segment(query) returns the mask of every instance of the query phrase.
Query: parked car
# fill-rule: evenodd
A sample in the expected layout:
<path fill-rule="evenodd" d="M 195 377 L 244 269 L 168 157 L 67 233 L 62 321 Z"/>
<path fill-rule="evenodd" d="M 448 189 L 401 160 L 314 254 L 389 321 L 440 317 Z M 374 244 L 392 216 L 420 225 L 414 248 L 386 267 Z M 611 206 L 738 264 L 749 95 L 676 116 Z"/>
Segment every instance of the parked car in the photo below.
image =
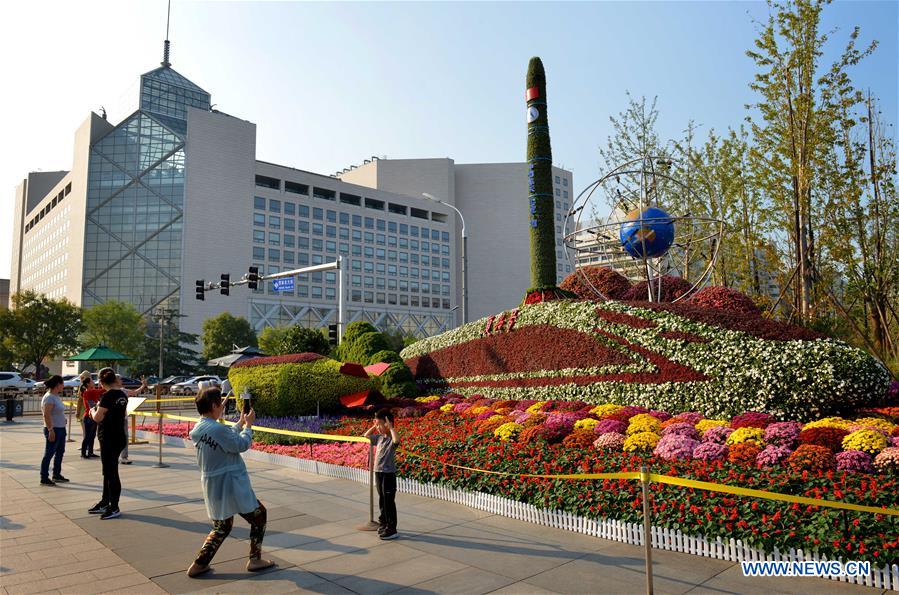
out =
<path fill-rule="evenodd" d="M 34 392 L 35 388 L 35 382 L 29 379 L 23 378 L 18 372 L 8 371 L 0 372 L 0 392 L 5 396 L 13 392 L 13 394 Z"/>
<path fill-rule="evenodd" d="M 194 395 L 198 393 L 199 389 L 199 382 L 206 382 L 221 386 L 222 381 L 219 376 L 209 375 L 205 375 L 203 376 L 195 376 L 183 382 L 178 383 L 172 386 L 171 391 L 172 395 Z"/>
<path fill-rule="evenodd" d="M 174 385 L 183 382 L 187 381 L 191 378 L 187 376 L 181 376 L 173 375 L 165 378 L 161 381 L 157 383 L 150 383 L 149 386 L 150 390 L 155 391 L 157 384 L 160 386 L 163 394 L 168 394 Z"/>

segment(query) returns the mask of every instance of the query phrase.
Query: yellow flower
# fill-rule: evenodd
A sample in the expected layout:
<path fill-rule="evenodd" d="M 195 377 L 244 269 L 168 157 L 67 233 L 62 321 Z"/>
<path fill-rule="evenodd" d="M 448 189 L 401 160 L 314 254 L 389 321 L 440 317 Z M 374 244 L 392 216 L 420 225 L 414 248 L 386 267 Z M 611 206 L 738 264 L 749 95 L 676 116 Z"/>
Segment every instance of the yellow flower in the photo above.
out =
<path fill-rule="evenodd" d="M 599 422 L 598 420 L 590 418 L 585 418 L 575 422 L 574 429 L 577 430 L 581 429 L 592 430 Z"/>
<path fill-rule="evenodd" d="M 842 443 L 843 450 L 860 450 L 872 454 L 876 454 L 888 446 L 888 439 L 880 433 L 874 430 L 860 430 L 851 433 L 843 438 Z"/>
<path fill-rule="evenodd" d="M 877 428 L 883 430 L 888 434 L 891 434 L 896 425 L 884 419 L 870 417 L 866 417 L 855 420 L 855 424 Z"/>
<path fill-rule="evenodd" d="M 628 427 L 626 431 L 627 435 L 649 432 L 658 434 L 661 430 L 661 422 L 656 418 L 648 414 L 639 414 L 630 418 Z"/>
<path fill-rule="evenodd" d="M 764 430 L 760 428 L 750 427 L 742 427 L 744 428 L 739 428 L 730 434 L 727 439 L 727 444 L 737 444 L 751 442 L 759 446 L 762 446 L 764 441 Z"/>
<path fill-rule="evenodd" d="M 540 413 L 543 407 L 548 401 L 540 401 L 535 403 L 526 409 L 527 412 L 533 414 Z"/>
<path fill-rule="evenodd" d="M 641 432 L 628 436 L 625 440 L 623 447 L 624 452 L 645 451 L 650 451 L 655 448 L 660 438 L 659 435 L 652 432 Z"/>
<path fill-rule="evenodd" d="M 473 416 L 476 416 L 490 409 L 486 406 L 479 406 L 477 407 L 473 407 L 467 410 L 466 413 Z"/>
<path fill-rule="evenodd" d="M 602 418 L 614 414 L 623 409 L 623 406 L 615 404 L 601 404 L 591 409 L 590 412 L 600 418 Z"/>
<path fill-rule="evenodd" d="M 433 396 L 419 397 L 415 399 L 418 402 L 425 403 L 435 401 L 441 399 L 439 398 L 441 397 L 432 395 Z"/>
<path fill-rule="evenodd" d="M 509 441 L 514 439 L 523 428 L 523 426 L 514 422 L 508 422 L 495 429 L 493 433 L 495 437 L 497 437 L 502 441 Z"/>
<path fill-rule="evenodd" d="M 840 417 L 829 417 L 804 424 L 802 430 L 819 427 L 830 427 L 842 429 L 847 429 L 851 422 Z"/>
<path fill-rule="evenodd" d="M 700 435 L 704 434 L 707 430 L 713 427 L 723 426 L 727 426 L 728 422 L 724 420 L 712 419 L 703 419 L 698 422 L 695 426 Z"/>
<path fill-rule="evenodd" d="M 447 403 L 439 408 L 441 411 L 446 412 L 452 412 L 454 408 L 455 405 L 451 403 Z"/>

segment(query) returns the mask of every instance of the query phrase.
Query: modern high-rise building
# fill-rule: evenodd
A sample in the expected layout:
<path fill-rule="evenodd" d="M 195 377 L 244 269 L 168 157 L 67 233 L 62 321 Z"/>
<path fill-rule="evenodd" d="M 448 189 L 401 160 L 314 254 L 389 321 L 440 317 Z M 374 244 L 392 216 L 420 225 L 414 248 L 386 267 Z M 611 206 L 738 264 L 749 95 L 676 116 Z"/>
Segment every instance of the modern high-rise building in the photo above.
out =
<path fill-rule="evenodd" d="M 329 176 L 257 160 L 255 124 L 212 109 L 209 93 L 174 70 L 166 59 L 160 67 L 141 76 L 138 109 L 116 125 L 93 112 L 76 131 L 71 171 L 30 173 L 16 190 L 11 292 L 31 289 L 87 307 L 110 300 L 128 301 L 147 314 L 160 304 L 179 311 L 182 331 L 200 333 L 203 320 L 223 311 L 248 318 L 255 328 L 297 323 L 316 328 L 337 322 L 337 271 L 299 275 L 292 290 L 276 291 L 270 282 L 253 291 L 235 286 L 227 297 L 211 290 L 202 301 L 195 299 L 195 281 L 218 282 L 224 272 L 235 282 L 255 265 L 264 275 L 342 259 L 347 322 L 364 319 L 382 328 L 426 337 L 461 323 L 461 221 L 451 208 L 421 196 L 426 192 L 463 212 L 468 236 L 469 320 L 517 306 L 529 284 L 529 237 L 526 163 L 456 165 L 452 159 L 372 160 Z M 572 174 L 555 168 L 558 273 L 561 280 L 571 269 L 562 247 L 562 219 L 571 202 Z"/>

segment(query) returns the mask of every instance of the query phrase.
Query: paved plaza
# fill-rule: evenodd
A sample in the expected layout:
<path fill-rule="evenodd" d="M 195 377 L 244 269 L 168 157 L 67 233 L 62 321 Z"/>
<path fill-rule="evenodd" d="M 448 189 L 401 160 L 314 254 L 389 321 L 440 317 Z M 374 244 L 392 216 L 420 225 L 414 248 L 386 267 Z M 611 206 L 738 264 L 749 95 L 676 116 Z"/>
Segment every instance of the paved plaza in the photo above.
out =
<path fill-rule="evenodd" d="M 63 472 L 72 482 L 54 487 L 40 486 L 38 470 L 43 442 L 38 419 L 0 425 L 0 595 L 44 592 L 77 593 L 185 593 L 189 592 L 264 593 L 631 593 L 645 592 L 642 548 L 517 521 L 441 501 L 398 494 L 400 540 L 381 542 L 375 533 L 356 530 L 368 517 L 368 486 L 350 481 L 324 477 L 248 461 L 254 488 L 270 514 L 263 555 L 276 561 L 277 567 L 252 576 L 245 571 L 249 528 L 240 518 L 213 562 L 213 571 L 199 579 L 187 579 L 185 571 L 210 528 L 203 502 L 194 454 L 190 449 L 165 447 L 166 469 L 154 468 L 156 445 L 131 447 L 132 466 L 122 466 L 122 518 L 104 521 L 86 512 L 98 499 L 101 483 L 99 459 L 81 460 L 77 442 L 68 443 Z M 659 593 L 876 593 L 880 591 L 818 579 L 746 579 L 736 563 L 654 550 L 655 591 Z"/>

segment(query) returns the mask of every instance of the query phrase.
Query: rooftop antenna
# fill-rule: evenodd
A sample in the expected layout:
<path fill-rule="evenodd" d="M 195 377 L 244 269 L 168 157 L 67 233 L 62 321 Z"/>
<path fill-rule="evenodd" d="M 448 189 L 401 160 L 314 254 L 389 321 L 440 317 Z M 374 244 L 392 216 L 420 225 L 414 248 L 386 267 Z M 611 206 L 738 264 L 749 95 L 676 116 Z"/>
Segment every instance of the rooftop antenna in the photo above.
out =
<path fill-rule="evenodd" d="M 166 29 L 166 37 L 164 41 L 163 61 L 160 63 L 164 67 L 170 67 L 171 65 L 169 60 L 170 52 L 169 29 L 170 22 L 170 18 L 171 0 L 168 0 L 167 18 Z"/>

